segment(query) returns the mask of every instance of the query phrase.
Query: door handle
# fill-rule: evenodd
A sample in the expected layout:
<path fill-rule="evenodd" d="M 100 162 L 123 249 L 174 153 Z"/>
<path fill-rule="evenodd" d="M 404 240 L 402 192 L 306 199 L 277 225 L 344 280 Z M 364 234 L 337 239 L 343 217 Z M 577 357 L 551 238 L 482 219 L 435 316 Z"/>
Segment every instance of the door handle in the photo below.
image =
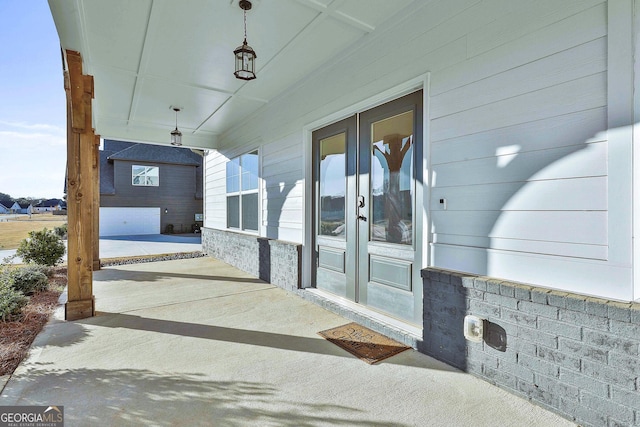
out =
<path fill-rule="evenodd" d="M 357 217 L 357 219 L 358 219 L 365 222 L 367 221 L 367 218 L 363 215 L 359 214 Z"/>
<path fill-rule="evenodd" d="M 361 196 L 358 196 L 357 207 L 360 208 L 361 208 L 365 207 L 365 197 L 363 195 L 359 195 Z"/>

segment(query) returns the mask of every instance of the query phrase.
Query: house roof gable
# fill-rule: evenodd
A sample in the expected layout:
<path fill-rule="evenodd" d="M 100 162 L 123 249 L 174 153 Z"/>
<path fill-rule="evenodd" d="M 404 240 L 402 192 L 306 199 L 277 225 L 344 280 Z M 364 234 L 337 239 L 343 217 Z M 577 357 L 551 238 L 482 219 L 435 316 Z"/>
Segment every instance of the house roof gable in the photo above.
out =
<path fill-rule="evenodd" d="M 61 200 L 57 199 L 47 199 L 49 200 L 45 200 L 37 204 L 36 207 L 55 207 L 61 205 Z"/>
<path fill-rule="evenodd" d="M 163 163 L 185 165 L 200 166 L 202 162 L 202 157 L 188 149 L 176 147 L 158 146 L 136 143 L 128 147 L 112 154 L 108 155 L 108 160 L 120 160 Z"/>

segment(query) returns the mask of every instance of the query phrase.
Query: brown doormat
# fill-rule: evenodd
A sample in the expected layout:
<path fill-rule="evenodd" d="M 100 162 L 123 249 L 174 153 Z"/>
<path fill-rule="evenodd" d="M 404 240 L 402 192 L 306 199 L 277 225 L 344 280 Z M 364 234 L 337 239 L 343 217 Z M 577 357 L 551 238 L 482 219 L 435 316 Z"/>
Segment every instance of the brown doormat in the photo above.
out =
<path fill-rule="evenodd" d="M 355 323 L 350 323 L 345 325 L 319 332 L 318 334 L 369 364 L 373 364 L 397 354 L 410 348 L 401 343 L 391 339 L 372 330 Z"/>

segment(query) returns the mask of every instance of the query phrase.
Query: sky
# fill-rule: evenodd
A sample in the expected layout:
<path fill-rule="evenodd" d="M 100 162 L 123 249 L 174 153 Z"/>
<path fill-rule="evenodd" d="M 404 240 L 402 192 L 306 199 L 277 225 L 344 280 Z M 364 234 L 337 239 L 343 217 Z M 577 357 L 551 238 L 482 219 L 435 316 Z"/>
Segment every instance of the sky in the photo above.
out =
<path fill-rule="evenodd" d="M 63 198 L 66 161 L 66 106 L 59 38 L 46 0 L 0 0 L 0 14 L 4 22 L 0 27 L 0 192 L 8 194 L 14 198 L 26 197 L 41 198 Z"/>

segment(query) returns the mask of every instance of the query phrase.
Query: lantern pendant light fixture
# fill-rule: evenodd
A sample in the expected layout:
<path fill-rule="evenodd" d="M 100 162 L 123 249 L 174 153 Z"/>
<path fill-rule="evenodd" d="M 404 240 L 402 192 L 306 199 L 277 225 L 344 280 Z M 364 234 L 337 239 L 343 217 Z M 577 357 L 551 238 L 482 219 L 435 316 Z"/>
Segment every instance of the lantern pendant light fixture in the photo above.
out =
<path fill-rule="evenodd" d="M 234 74 L 238 79 L 247 80 L 251 80 L 256 78 L 255 71 L 255 66 L 256 52 L 247 44 L 246 29 L 246 11 L 252 9 L 252 3 L 248 0 L 240 0 L 239 3 L 240 8 L 243 9 L 244 17 L 244 40 L 242 45 L 235 49 L 234 53 L 235 59 L 235 70 Z"/>
<path fill-rule="evenodd" d="M 171 145 L 177 146 L 181 146 L 182 144 L 182 133 L 178 130 L 177 123 L 177 119 L 178 113 L 180 110 L 180 108 L 174 107 L 171 108 L 175 111 L 176 117 L 176 125 L 175 129 L 171 132 Z"/>

